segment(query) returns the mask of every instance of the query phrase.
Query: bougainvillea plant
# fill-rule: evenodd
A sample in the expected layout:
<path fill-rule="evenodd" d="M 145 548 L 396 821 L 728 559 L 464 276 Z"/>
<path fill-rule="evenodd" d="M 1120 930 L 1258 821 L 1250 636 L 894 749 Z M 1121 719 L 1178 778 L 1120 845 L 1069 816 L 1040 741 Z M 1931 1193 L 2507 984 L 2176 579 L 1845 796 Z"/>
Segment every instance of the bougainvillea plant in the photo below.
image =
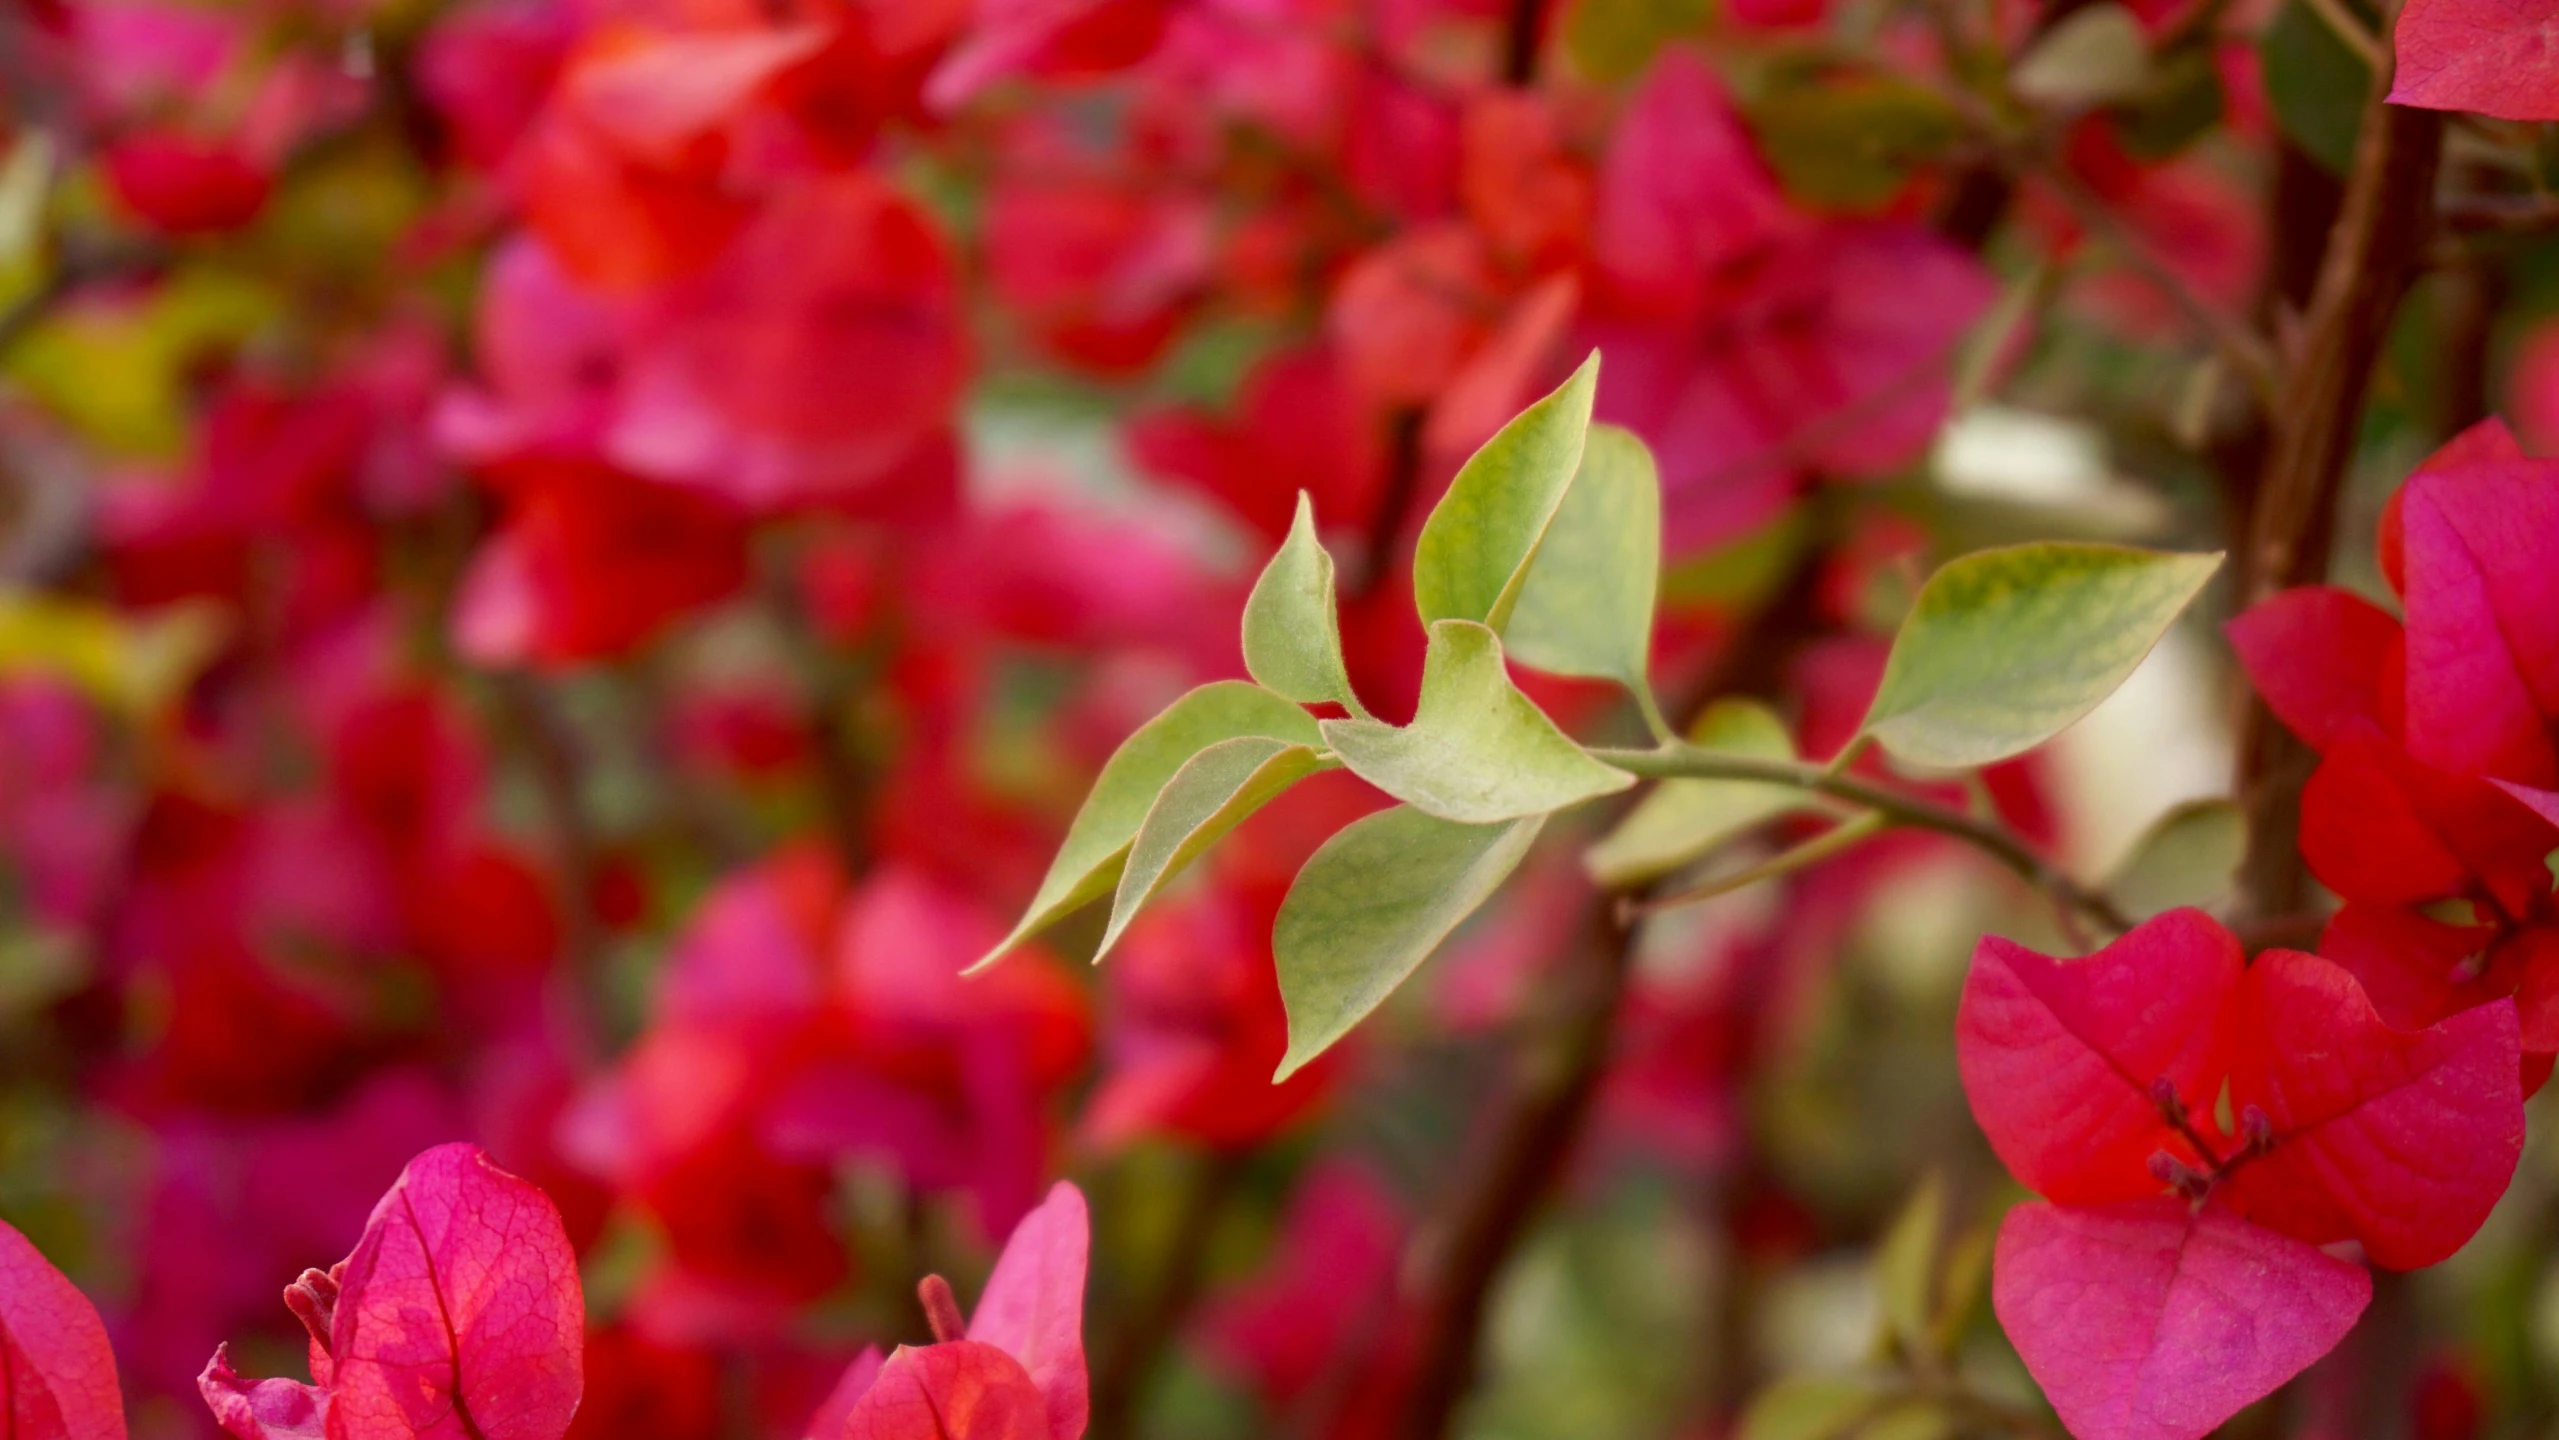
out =
<path fill-rule="evenodd" d="M 1892 1440 L 2525 1435 L 2559 1406 L 2559 1181 L 2545 1133 L 2559 1036 L 2559 458 L 2559 16 L 2515 0 L 36 0 L 0 8 L 0 1405 L 28 1440 Z"/>

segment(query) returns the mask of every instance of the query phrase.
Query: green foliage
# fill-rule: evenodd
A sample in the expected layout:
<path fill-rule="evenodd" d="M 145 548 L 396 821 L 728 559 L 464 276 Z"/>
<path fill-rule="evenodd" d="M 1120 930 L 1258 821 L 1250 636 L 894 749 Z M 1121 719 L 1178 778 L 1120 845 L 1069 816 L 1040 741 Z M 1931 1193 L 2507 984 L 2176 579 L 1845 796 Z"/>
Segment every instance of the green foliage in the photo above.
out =
<path fill-rule="evenodd" d="M 1264 804 L 1326 764 L 1313 747 L 1257 735 L 1244 735 L 1212 744 L 1191 757 L 1159 791 L 1129 846 L 1106 931 L 1095 956 L 1096 962 L 1117 943 L 1144 903 L 1179 871 Z"/>
<path fill-rule="evenodd" d="M 1291 531 L 1260 575 L 1248 599 L 1243 618 L 1243 653 L 1248 671 L 1257 682 L 1272 691 L 1300 703 L 1339 702 L 1356 715 L 1366 714 L 1353 692 L 1344 663 L 1336 603 L 1334 562 L 1317 536 L 1311 498 L 1301 490 Z"/>
<path fill-rule="evenodd" d="M 1413 723 L 1401 728 L 1368 718 L 1323 721 L 1322 736 L 1355 774 L 1400 800 L 1442 819 L 1468 824 L 1485 824 L 1543 814 L 1633 785 L 1633 776 L 1595 760 L 1554 725 L 1508 678 L 1500 640 L 1484 625 L 1458 619 L 1433 623 L 1419 701 Z"/>
<path fill-rule="evenodd" d="M 1415 599 L 1425 625 L 1448 618 L 1478 622 L 1499 632 L 1506 626 L 1533 560 L 1580 465 L 1600 366 L 1595 351 L 1566 382 L 1512 419 L 1465 462 L 1418 535 L 1414 560 Z"/>
<path fill-rule="evenodd" d="M 1922 1397 L 1901 1394 L 1899 1385 L 1881 1377 L 1851 1374 L 1787 1376 L 1764 1388 L 1745 1413 L 1739 1427 L 1740 1440 L 1935 1440 L 1953 1430 L 1954 1420 L 1942 1405 Z"/>
<path fill-rule="evenodd" d="M 1883 1319 L 1890 1342 L 1901 1355 L 1934 1354 L 1940 1242 L 1946 1228 L 1946 1187 L 1940 1175 L 1925 1175 L 1877 1247 L 1873 1266 Z"/>
<path fill-rule="evenodd" d="M 1816 69 L 1773 87 L 1748 107 L 1747 118 L 1767 160 L 1789 192 L 1811 204 L 1838 210 L 1870 212 L 1882 209 L 1906 188 L 1916 167 L 1943 154 L 1964 133 L 1960 118 L 1946 101 L 1922 87 L 1881 75 Z"/>
<path fill-rule="evenodd" d="M 2217 569 L 2221 556 L 2150 552 L 2127 547 L 2044 542 L 1976 552 L 1949 563 L 1930 578 L 1901 628 L 1862 730 L 1903 761 L 1928 768 L 1955 769 L 1986 765 L 2030 750 L 2086 714 L 2123 682 Z"/>
<path fill-rule="evenodd" d="M 1645 690 L 1661 561 L 1661 496 L 1657 469 L 1649 449 L 1631 431 L 1600 424 L 1591 428 L 1577 478 L 1565 495 L 1528 574 L 1503 639 L 1510 655 L 1521 663 L 1548 673 L 1614 680 L 1639 693 Z"/>
<path fill-rule="evenodd" d="M 1322 743 L 1313 718 L 1287 699 L 1245 682 L 1223 681 L 1201 686 L 1180 698 L 1122 744 L 1103 768 L 1028 909 L 1013 931 L 972 969 L 991 964 L 1027 936 L 1112 889 L 1119 882 L 1132 844 L 1167 783 L 1195 756 L 1213 744 L 1241 736 L 1256 736 L 1312 747 Z"/>
<path fill-rule="evenodd" d="M 1628 80 L 1643 71 L 1666 42 L 1701 31 L 1712 8 L 1709 0 L 1578 0 L 1570 6 L 1563 39 L 1579 71 L 1597 81 L 1612 82 Z"/>
<path fill-rule="evenodd" d="M 2287 0 L 2260 34 L 2259 49 L 2266 97 L 2284 134 L 2325 167 L 2342 175 L 2350 168 L 2372 75 L 2366 63 L 2302 0 Z"/>
<path fill-rule="evenodd" d="M 2129 917 L 2139 920 L 2185 905 L 2207 906 L 2230 894 L 2249 845 L 2245 813 L 2233 801 L 2215 798 L 2188 802 L 2170 809 L 2142 835 L 2109 879 L 2106 890 Z"/>
<path fill-rule="evenodd" d="M 2077 10 L 2052 28 L 2021 57 L 2010 72 L 2010 89 L 2023 100 L 2055 108 L 2081 110 L 2135 98 L 2147 87 L 2151 74 L 2148 42 L 2139 21 L 2125 7 L 2108 1 Z"/>
<path fill-rule="evenodd" d="M 1374 1009 L 1514 870 L 1535 839 L 1542 816 L 1483 826 L 1450 822 L 1405 805 L 1356 820 L 1326 842 L 1300 872 L 1278 912 L 1273 949 L 1288 1026 L 1288 1048 L 1274 1078 L 1285 1079 L 1331 1046 Z"/>
<path fill-rule="evenodd" d="M 1701 859 L 1722 844 L 1776 817 L 1816 807 L 1816 801 L 1800 788 L 1747 781 L 1676 779 L 1660 783 L 1607 835 L 1585 854 L 1585 866 L 1596 882 L 1611 889 L 1626 889 L 1653 880 Z M 1690 742 L 1702 749 L 1759 759 L 1791 761 L 1798 757 L 1783 722 L 1759 702 L 1729 698 L 1711 705 L 1692 728 Z"/>
<path fill-rule="evenodd" d="M 201 268 L 176 271 L 143 304 L 127 307 L 61 307 L 19 339 L 7 356 L 6 375 L 102 451 L 115 455 L 156 459 L 176 456 L 186 442 L 190 381 L 205 356 L 239 344 L 277 315 L 280 298 L 262 285 L 225 271 Z"/>

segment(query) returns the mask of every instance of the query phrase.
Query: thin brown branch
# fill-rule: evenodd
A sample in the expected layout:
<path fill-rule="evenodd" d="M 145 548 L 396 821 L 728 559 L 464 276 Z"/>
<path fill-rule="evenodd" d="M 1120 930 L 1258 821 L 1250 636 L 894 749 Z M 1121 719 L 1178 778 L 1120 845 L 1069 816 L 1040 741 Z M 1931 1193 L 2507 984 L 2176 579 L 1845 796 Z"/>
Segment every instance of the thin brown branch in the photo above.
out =
<path fill-rule="evenodd" d="M 1242 1153 L 1208 1156 L 1189 1188 L 1155 1281 L 1123 1323 L 1116 1342 L 1096 1369 L 1092 1379 L 1088 1440 L 1122 1440 L 1134 1433 L 1145 1389 L 1202 1294 L 1210 1243 L 1247 1170 Z"/>
<path fill-rule="evenodd" d="M 2325 577 L 2339 490 L 2353 453 L 2370 380 L 2393 315 L 2416 272 L 2433 224 L 2433 196 L 2444 131 L 2441 113 L 2385 104 L 2393 68 L 2386 57 L 2377 65 L 2344 201 L 2329 238 L 2282 392 L 2272 414 L 2271 444 L 2238 560 L 2239 602 L 2243 608 L 2288 587 Z M 2306 885 L 2298 854 L 2298 800 L 2312 760 L 2306 751 L 2261 703 L 2251 705 L 2243 726 L 2239 787 L 2250 821 L 2251 852 L 2243 873 L 2244 909 L 2260 916 L 2299 909 Z"/>

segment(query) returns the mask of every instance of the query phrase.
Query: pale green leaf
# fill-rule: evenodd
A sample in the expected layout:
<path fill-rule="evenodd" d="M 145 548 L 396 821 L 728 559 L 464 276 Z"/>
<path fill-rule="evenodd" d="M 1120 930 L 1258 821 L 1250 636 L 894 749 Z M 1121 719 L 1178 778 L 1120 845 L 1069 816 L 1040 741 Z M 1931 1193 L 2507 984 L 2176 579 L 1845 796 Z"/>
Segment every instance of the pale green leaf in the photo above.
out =
<path fill-rule="evenodd" d="M 2080 719 L 2122 683 L 2221 564 L 2220 554 L 2179 554 L 2101 545 L 2041 542 L 1968 554 L 1944 566 L 1928 581 L 1897 636 L 1863 729 L 1904 762 L 1940 770 L 1977 767 L 2022 754 Z"/>
<path fill-rule="evenodd" d="M 1857 1375 L 1800 1375 L 1784 1376 L 1763 1388 L 1746 1409 L 1738 1427 L 1739 1440 L 1842 1440 L 1890 1402 L 1890 1394 L 1872 1377 Z"/>
<path fill-rule="evenodd" d="M 1915 1356 L 1933 1352 L 1938 1262 L 1946 1219 L 1946 1187 L 1938 1174 L 1925 1175 L 1877 1246 L 1874 1263 L 1875 1279 L 1887 1334 L 1902 1355 Z"/>
<path fill-rule="evenodd" d="M 2106 891 L 2125 914 L 2138 921 L 2181 906 L 2207 906 L 2230 894 L 2249 845 L 2245 813 L 2229 799 L 2213 798 L 2182 803 L 2166 812 L 2139 838 L 2108 880 Z"/>
<path fill-rule="evenodd" d="M 1540 816 L 1491 825 L 1458 825 L 1405 805 L 1364 817 L 1332 836 L 1302 868 L 1277 914 L 1273 940 L 1278 978 L 1287 1019 L 1288 1047 L 1274 1080 L 1284 1079 L 1327 1049 L 1391 994 L 1452 931 L 1493 893 L 1527 853 L 1543 820 Z"/>
<path fill-rule="evenodd" d="M 0 269 L 32 261 L 43 239 L 44 212 L 57 158 L 52 136 L 41 130 L 24 131 L 0 164 Z"/>
<path fill-rule="evenodd" d="M 1599 359 L 1596 351 L 1566 382 L 1512 419 L 1465 462 L 1420 530 L 1414 561 L 1415 599 L 1424 623 L 1456 618 L 1487 624 L 1498 632 L 1507 622 L 1535 554 L 1580 464 L 1597 382 Z"/>
<path fill-rule="evenodd" d="M 1161 788 L 1129 847 L 1106 931 L 1094 957 L 1096 964 L 1117 943 L 1146 901 L 1184 867 L 1264 804 L 1324 765 L 1310 746 L 1255 735 L 1221 741 L 1198 752 Z"/>
<path fill-rule="evenodd" d="M 1525 665 L 1556 674 L 1615 680 L 1634 690 L 1645 688 L 1661 559 L 1661 493 L 1655 461 L 1642 440 L 1620 427 L 1599 424 L 1590 429 L 1578 475 L 1565 495 L 1528 574 L 1503 637 L 1508 653 Z"/>
<path fill-rule="evenodd" d="M 1239 681 L 1220 681 L 1190 691 L 1125 740 L 1103 768 L 1028 909 L 1014 930 L 971 969 L 993 963 L 1027 936 L 1116 887 L 1131 844 L 1164 786 L 1198 753 L 1216 743 L 1242 736 L 1258 736 L 1311 747 L 1322 743 L 1314 720 L 1299 706 L 1261 687 Z"/>
<path fill-rule="evenodd" d="M 2039 105 L 2072 109 L 2091 108 L 2134 97 L 2145 89 L 2151 76 L 2150 48 L 2139 20 L 2125 6 L 2103 0 L 2076 11 L 2055 25 L 2022 56 L 2009 73 L 2011 90 L 2020 98 Z"/>
<path fill-rule="evenodd" d="M 1584 865 L 1597 883 L 1611 889 L 1628 889 L 1689 865 L 1739 835 L 1782 815 L 1820 808 L 1814 796 L 1797 787 L 1738 780 L 1671 779 L 1657 784 L 1611 832 L 1585 852 Z M 1692 727 L 1691 742 L 1700 748 L 1758 759 L 1793 761 L 1798 756 L 1782 721 L 1760 703 L 1738 698 L 1714 702 Z"/>
<path fill-rule="evenodd" d="M 1245 603 L 1242 643 L 1247 671 L 1264 687 L 1300 703 L 1340 702 L 1355 715 L 1365 713 L 1352 691 L 1344 662 L 1337 610 L 1334 563 L 1317 535 L 1311 498 L 1301 490 L 1290 533 L 1263 570 Z"/>
<path fill-rule="evenodd" d="M 1419 701 L 1412 724 L 1400 728 L 1367 718 L 1322 721 L 1322 737 L 1356 774 L 1389 794 L 1439 818 L 1472 825 L 1542 814 L 1631 786 L 1634 777 L 1594 759 L 1553 724 L 1512 682 L 1505 667 L 1500 641 L 1489 628 L 1466 620 L 1443 620 L 1432 625 Z"/>

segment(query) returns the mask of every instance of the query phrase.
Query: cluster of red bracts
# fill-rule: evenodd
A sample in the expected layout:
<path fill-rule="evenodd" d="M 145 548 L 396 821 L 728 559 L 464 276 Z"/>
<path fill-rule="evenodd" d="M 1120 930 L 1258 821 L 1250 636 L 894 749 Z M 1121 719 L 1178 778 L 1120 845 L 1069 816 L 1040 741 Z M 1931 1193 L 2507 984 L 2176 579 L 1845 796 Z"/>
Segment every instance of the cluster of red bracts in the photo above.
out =
<path fill-rule="evenodd" d="M 219 1347 L 199 1380 L 202 1397 L 224 1429 L 240 1440 L 562 1440 L 585 1392 L 585 1308 L 578 1266 L 559 1213 L 540 1189 L 494 1166 L 478 1148 L 455 1143 L 416 1156 L 375 1208 L 353 1252 L 326 1272 L 310 1269 L 284 1291 L 284 1302 L 307 1328 L 311 1381 L 243 1379 Z M 849 1364 L 800 1433 L 812 1440 L 1079 1440 L 1090 1405 L 1081 1323 L 1090 1227 L 1082 1194 L 1062 1183 L 1018 1225 L 986 1282 L 973 1319 L 964 1323 L 947 1284 L 931 1276 L 921 1290 L 934 1342 L 881 1354 L 875 1346 Z M 16 1231 L 0 1225 L 0 1343 L 8 1363 L 0 1403 L 20 1440 L 122 1440 L 127 1431 L 114 1358 L 95 1308 Z"/>

